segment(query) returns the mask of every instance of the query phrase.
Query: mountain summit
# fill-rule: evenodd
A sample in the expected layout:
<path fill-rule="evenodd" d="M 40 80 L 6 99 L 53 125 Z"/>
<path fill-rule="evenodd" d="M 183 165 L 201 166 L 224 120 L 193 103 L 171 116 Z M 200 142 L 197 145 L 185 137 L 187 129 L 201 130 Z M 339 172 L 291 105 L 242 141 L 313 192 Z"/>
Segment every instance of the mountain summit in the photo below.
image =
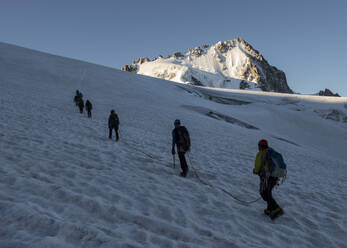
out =
<path fill-rule="evenodd" d="M 286 77 L 284 72 L 269 64 L 257 50 L 256 50 L 242 38 L 235 38 L 234 40 L 220 41 L 214 45 L 205 45 L 190 49 L 184 54 L 177 52 L 166 58 L 160 56 L 152 60 L 148 58 L 140 58 L 136 61 L 133 61 L 131 65 L 125 65 L 122 70 L 145 75 L 188 84 L 221 88 L 242 89 L 249 89 L 287 93 L 293 93 L 287 84 Z"/>

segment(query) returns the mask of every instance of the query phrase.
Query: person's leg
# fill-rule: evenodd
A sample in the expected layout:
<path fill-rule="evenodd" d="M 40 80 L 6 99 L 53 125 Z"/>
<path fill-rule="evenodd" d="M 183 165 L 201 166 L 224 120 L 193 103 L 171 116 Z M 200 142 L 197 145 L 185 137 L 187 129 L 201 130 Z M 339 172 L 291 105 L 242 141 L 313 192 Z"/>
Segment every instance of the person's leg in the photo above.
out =
<path fill-rule="evenodd" d="M 260 194 L 263 200 L 267 203 L 267 208 L 265 209 L 270 211 L 269 208 L 268 191 L 267 182 L 266 184 L 266 179 L 264 178 L 260 178 L 261 182 L 260 183 Z"/>
<path fill-rule="evenodd" d="M 275 210 L 275 209 L 279 208 L 279 206 L 275 200 L 272 195 L 272 191 L 274 187 L 277 183 L 277 178 L 271 177 L 270 177 L 268 181 L 268 186 L 267 195 L 269 207 L 267 208 L 271 211 Z"/>
<path fill-rule="evenodd" d="M 109 128 L 109 139 L 112 139 L 112 128 Z"/>
<path fill-rule="evenodd" d="M 187 175 L 188 169 L 187 163 L 185 157 L 185 153 L 183 152 L 178 152 L 178 154 L 182 170 L 182 175 L 185 177 Z"/>

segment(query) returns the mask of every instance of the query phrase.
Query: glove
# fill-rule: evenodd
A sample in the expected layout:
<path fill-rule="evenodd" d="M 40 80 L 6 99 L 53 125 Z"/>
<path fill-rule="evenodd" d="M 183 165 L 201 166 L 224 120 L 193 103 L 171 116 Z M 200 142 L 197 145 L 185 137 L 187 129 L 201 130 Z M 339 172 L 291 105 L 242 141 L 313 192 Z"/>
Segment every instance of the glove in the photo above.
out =
<path fill-rule="evenodd" d="M 176 153 L 174 148 L 172 148 L 172 155 L 175 155 Z"/>
<path fill-rule="evenodd" d="M 254 172 L 252 173 L 257 175 L 258 174 L 255 169 L 254 167 L 253 171 Z"/>

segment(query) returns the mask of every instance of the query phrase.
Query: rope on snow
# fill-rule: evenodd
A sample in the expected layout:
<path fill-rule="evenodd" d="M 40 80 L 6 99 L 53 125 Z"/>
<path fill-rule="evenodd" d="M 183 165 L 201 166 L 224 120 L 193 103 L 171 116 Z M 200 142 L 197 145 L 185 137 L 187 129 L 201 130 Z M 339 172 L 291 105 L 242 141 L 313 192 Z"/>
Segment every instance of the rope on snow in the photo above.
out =
<path fill-rule="evenodd" d="M 192 163 L 188 152 L 187 154 L 189 161 L 189 162 L 194 173 L 198 180 L 203 184 L 212 188 L 215 188 L 220 190 L 230 196 L 230 197 L 244 205 L 249 205 L 256 202 L 262 198 L 260 197 L 251 201 L 246 201 L 242 200 L 235 196 L 230 192 L 220 187 L 216 187 L 208 183 L 201 179 Z"/>

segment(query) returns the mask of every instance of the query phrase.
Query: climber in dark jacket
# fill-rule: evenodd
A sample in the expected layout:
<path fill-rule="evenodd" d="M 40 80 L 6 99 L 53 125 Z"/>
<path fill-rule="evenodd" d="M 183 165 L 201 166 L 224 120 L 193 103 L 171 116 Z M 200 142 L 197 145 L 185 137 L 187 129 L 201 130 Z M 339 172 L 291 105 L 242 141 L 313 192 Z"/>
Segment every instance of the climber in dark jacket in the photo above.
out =
<path fill-rule="evenodd" d="M 87 113 L 88 113 L 88 117 L 91 118 L 92 116 L 92 115 L 91 111 L 93 107 L 92 108 L 92 103 L 88 100 L 87 100 L 85 105 Z"/>
<path fill-rule="evenodd" d="M 183 171 L 179 174 L 183 177 L 186 177 L 189 170 L 186 160 L 185 155 L 185 153 L 189 151 L 190 149 L 190 137 L 187 129 L 183 126 L 181 126 L 180 120 L 176 119 L 174 123 L 175 128 L 173 129 L 172 134 L 172 155 L 175 155 L 175 144 L 177 147 L 177 151 L 181 166 L 182 170 Z"/>
<path fill-rule="evenodd" d="M 79 100 L 82 99 L 83 99 L 83 94 L 78 90 L 76 90 L 76 94 L 74 98 L 74 103 L 75 101 L 76 106 L 79 106 Z"/>
<path fill-rule="evenodd" d="M 109 132 L 109 139 L 112 139 L 112 130 L 115 129 L 116 137 L 116 141 L 120 140 L 119 139 L 119 134 L 118 132 L 119 128 L 119 124 L 120 124 L 118 116 L 115 112 L 115 110 L 111 110 L 111 111 L 108 122 Z"/>
<path fill-rule="evenodd" d="M 80 100 L 79 98 L 78 105 L 79 109 L 81 114 L 83 114 L 84 104 L 84 102 L 82 98 Z"/>

